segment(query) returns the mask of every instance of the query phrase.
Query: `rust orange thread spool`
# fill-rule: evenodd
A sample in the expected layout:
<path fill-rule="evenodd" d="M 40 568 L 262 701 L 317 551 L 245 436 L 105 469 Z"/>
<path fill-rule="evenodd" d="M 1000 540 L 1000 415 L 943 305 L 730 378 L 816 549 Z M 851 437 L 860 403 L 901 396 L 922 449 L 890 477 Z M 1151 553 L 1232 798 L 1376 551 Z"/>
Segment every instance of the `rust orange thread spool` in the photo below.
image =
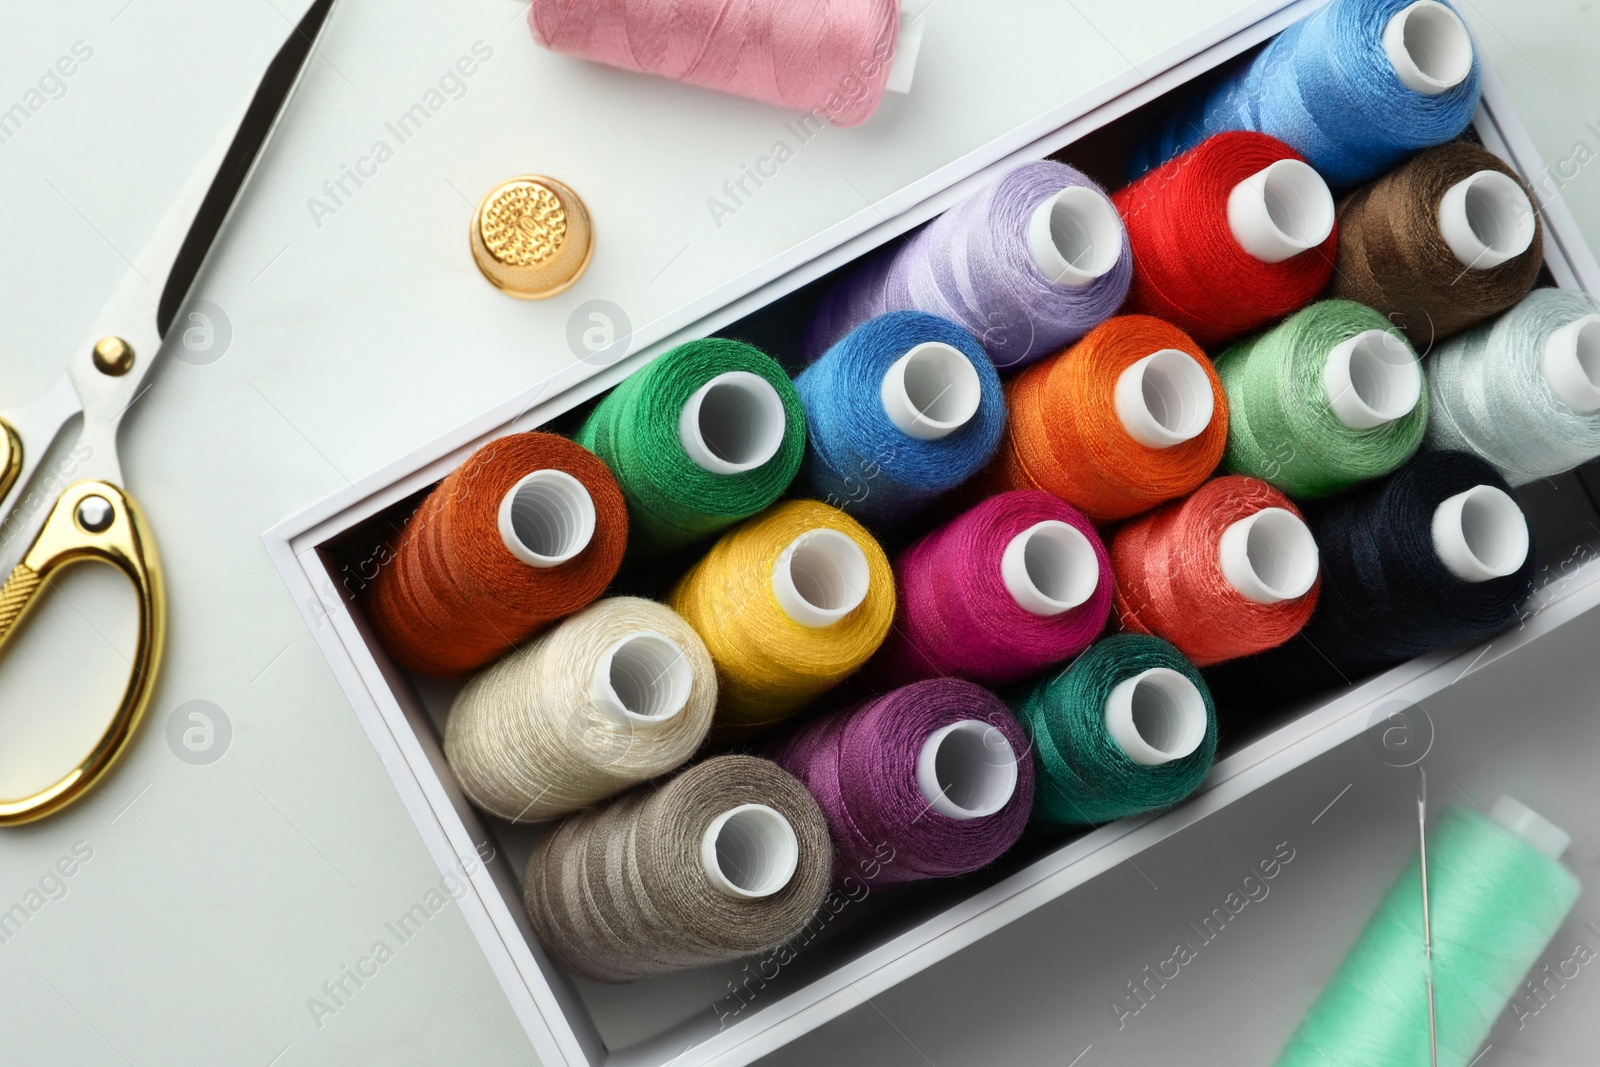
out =
<path fill-rule="evenodd" d="M 1216 373 L 1201 348 L 1179 328 L 1149 316 L 1131 315 L 1109 319 L 1068 349 L 1022 372 L 1006 389 L 1011 414 L 1006 437 L 986 482 L 993 491 L 1036 489 L 1047 491 L 1081 509 L 1097 524 L 1126 518 L 1194 490 L 1215 470 L 1228 441 L 1226 397 Z"/>
<path fill-rule="evenodd" d="M 1123 631 L 1156 635 L 1170 642 L 1199 667 L 1268 650 L 1289 640 L 1307 623 L 1320 591 L 1318 547 L 1308 527 L 1289 499 L 1263 481 L 1236 475 L 1213 479 L 1185 500 L 1172 503 L 1119 529 L 1109 548 L 1115 583 L 1114 614 Z"/>
<path fill-rule="evenodd" d="M 438 485 L 407 522 L 395 544 L 392 558 L 374 579 L 366 601 L 367 616 L 384 647 L 401 667 L 430 675 L 455 676 L 485 665 L 558 619 L 581 609 L 603 592 L 618 570 L 627 541 L 627 509 L 614 477 L 596 456 L 568 439 L 547 433 L 531 432 L 507 436 L 483 446 Z"/>

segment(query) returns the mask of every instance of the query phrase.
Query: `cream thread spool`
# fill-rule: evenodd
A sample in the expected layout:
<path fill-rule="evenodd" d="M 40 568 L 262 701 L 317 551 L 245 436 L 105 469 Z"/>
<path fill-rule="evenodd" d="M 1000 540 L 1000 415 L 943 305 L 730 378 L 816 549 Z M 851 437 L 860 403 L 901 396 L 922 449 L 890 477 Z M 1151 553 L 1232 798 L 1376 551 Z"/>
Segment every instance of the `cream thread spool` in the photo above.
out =
<path fill-rule="evenodd" d="M 1150 668 L 1117 684 L 1106 697 L 1104 712 L 1108 733 L 1129 758 L 1144 766 L 1156 766 L 1191 755 L 1204 740 L 1207 727 L 1207 714 L 1203 696 L 1191 680 L 1170 668 Z"/>
<path fill-rule="evenodd" d="M 1230 232 L 1247 254 L 1264 263 L 1278 263 L 1322 244 L 1335 227 L 1335 204 L 1326 182 L 1308 164 L 1296 159 L 1281 159 L 1236 184 L 1229 195 L 1227 212 Z"/>
<path fill-rule="evenodd" d="M 1214 413 L 1214 395 L 1209 377 L 1192 355 L 1175 349 L 1162 349 L 1140 359 L 1121 372 L 1114 388 L 1114 403 L 1119 422 L 1134 440 L 1150 448 L 1165 449 L 1191 440 L 1207 430 Z"/>
<path fill-rule="evenodd" d="M 1109 273 L 1116 265 L 1121 253 L 1123 238 L 1123 225 L 1115 207 L 1108 198 L 1094 189 L 1073 185 L 1065 188 L 1036 207 L 1029 221 L 1028 246 L 1032 263 L 1045 278 L 1057 285 L 1076 287 L 1086 285 Z"/>
<path fill-rule="evenodd" d="M 1446 569 L 1462 581 L 1477 583 L 1517 573 L 1527 559 L 1530 541 L 1526 520 L 1516 502 L 1502 490 L 1490 485 L 1479 485 L 1447 498 L 1436 507 L 1432 521 L 1432 541 L 1436 553 Z"/>
<path fill-rule="evenodd" d="M 1037 616 L 1055 616 L 1087 602 L 1099 585 L 1100 567 L 1095 550 L 1083 533 L 1069 524 L 1058 520 L 1044 520 L 1029 527 L 1010 539 L 1002 554 L 1001 573 L 1006 589 L 1018 606 Z"/>
<path fill-rule="evenodd" d="M 1440 95 L 1464 81 L 1470 75 L 1473 58 L 1473 45 L 1467 29 L 1455 12 L 1435 0 L 1418 0 L 1389 18 L 1382 37 L 1385 53 L 1400 82 L 1409 89 L 1430 96 Z"/>
<path fill-rule="evenodd" d="M 1265 508 L 1228 525 L 1220 538 L 1218 552 L 1220 568 L 1225 580 L 1244 598 L 1257 604 L 1270 605 L 1296 599 L 1310 591 L 1319 574 L 1319 553 L 1314 537 L 1303 520 L 1283 508 Z"/>
<path fill-rule="evenodd" d="M 991 816 L 1002 810 L 1014 795 L 1018 783 L 1017 755 L 1009 740 L 989 723 L 975 719 L 965 719 L 939 728 L 929 735 L 919 750 L 916 773 L 919 792 L 932 810 L 957 821 L 966 821 Z"/>

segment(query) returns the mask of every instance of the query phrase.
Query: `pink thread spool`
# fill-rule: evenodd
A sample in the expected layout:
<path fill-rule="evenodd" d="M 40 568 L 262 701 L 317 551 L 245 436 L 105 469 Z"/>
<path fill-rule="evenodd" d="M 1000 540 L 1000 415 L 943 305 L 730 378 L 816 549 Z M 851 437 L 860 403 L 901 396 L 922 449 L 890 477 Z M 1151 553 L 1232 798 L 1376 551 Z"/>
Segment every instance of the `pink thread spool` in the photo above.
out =
<path fill-rule="evenodd" d="M 532 0 L 528 18 L 536 42 L 548 49 L 625 69 L 655 75 L 805 111 L 836 126 L 847 127 L 865 121 L 877 107 L 885 91 L 909 92 L 922 20 L 901 26 L 897 0 L 679 0 Z"/>
<path fill-rule="evenodd" d="M 895 562 L 898 607 L 895 624 L 874 662 L 876 681 L 895 686 L 934 676 L 954 676 L 992 685 L 1011 683 L 1081 653 L 1105 629 L 1114 589 L 1107 550 L 1089 520 L 1075 508 L 1045 491 L 1023 490 L 999 494 L 970 509 L 901 552 Z"/>

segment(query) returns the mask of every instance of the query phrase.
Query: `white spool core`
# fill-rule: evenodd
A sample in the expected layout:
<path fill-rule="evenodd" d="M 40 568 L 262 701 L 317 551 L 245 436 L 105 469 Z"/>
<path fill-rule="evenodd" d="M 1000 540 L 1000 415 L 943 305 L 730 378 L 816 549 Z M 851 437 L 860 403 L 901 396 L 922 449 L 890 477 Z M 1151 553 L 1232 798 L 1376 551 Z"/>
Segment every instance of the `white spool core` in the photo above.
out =
<path fill-rule="evenodd" d="M 1445 193 L 1438 210 L 1440 233 L 1460 263 L 1470 269 L 1485 270 L 1501 265 L 1526 251 L 1531 244 L 1535 230 L 1534 208 L 1522 186 L 1508 175 L 1496 170 L 1481 170 L 1458 182 Z"/>
<path fill-rule="evenodd" d="M 785 887 L 794 875 L 799 861 L 799 847 L 797 837 L 789 821 L 777 810 L 763 804 L 744 804 L 719 814 L 708 827 L 702 839 L 701 865 L 712 886 L 727 896 L 745 899 L 757 899 L 773 895 Z"/>
<path fill-rule="evenodd" d="M 1319 551 L 1313 536 L 1304 521 L 1284 508 L 1266 508 L 1233 523 L 1225 529 L 1219 543 L 1219 563 L 1225 580 L 1246 599 L 1258 604 L 1269 605 L 1295 599 L 1306 594 L 1316 581 L 1319 568 Z"/>
<path fill-rule="evenodd" d="M 1121 682 L 1108 694 L 1104 709 L 1108 731 L 1115 742 L 1133 761 L 1153 767 L 1184 757 L 1195 751 L 1204 739 L 1207 723 L 1204 699 L 1190 678 L 1168 668 L 1152 668 Z"/>
<path fill-rule="evenodd" d="M 1205 431 L 1214 413 L 1214 396 L 1210 379 L 1197 361 L 1189 354 L 1175 349 L 1162 349 L 1133 363 L 1120 374 L 1114 390 L 1114 404 L 1120 423 L 1133 439 L 1151 448 L 1168 448 L 1192 439 Z"/>
<path fill-rule="evenodd" d="M 1494 802 L 1489 812 L 1489 819 L 1504 829 L 1522 838 L 1536 850 L 1552 859 L 1559 860 L 1571 843 L 1571 834 L 1510 796 L 1503 795 Z"/>
<path fill-rule="evenodd" d="M 774 565 L 771 580 L 772 590 L 781 610 L 792 620 L 801 626 L 820 629 L 838 622 L 862 603 L 870 585 L 870 574 L 866 557 L 861 547 L 840 531 L 816 528 L 797 537 L 780 553 Z"/>
<path fill-rule="evenodd" d="M 1515 573 L 1525 562 L 1529 548 L 1529 533 L 1524 515 L 1510 495 L 1493 486 L 1479 485 L 1444 500 L 1436 509 L 1432 522 L 1432 540 L 1436 553 L 1446 569 L 1463 581 L 1476 583 Z"/>
<path fill-rule="evenodd" d="M 1075 186 L 1065 188 L 1039 205 L 1031 217 L 1028 234 L 1030 255 L 1040 273 L 1059 286 L 1080 286 L 1088 284 L 1112 270 L 1120 257 L 1124 234 L 1123 222 L 1108 197 L 1090 188 Z"/>
<path fill-rule="evenodd" d="M 1553 332 L 1547 340 L 1543 361 L 1543 375 L 1557 398 L 1578 414 L 1588 414 L 1600 409 L 1600 315 L 1590 314 L 1581 317 Z"/>
<path fill-rule="evenodd" d="M 938 342 L 925 342 L 915 346 L 893 364 L 885 374 L 880 387 L 880 397 L 886 414 L 894 425 L 909 436 L 922 440 L 934 440 L 944 437 L 969 422 L 978 410 L 982 390 L 978 373 L 966 355 L 952 346 Z"/>
<path fill-rule="evenodd" d="M 1099 560 L 1087 537 L 1075 527 L 1057 520 L 1046 520 L 1035 524 L 1017 534 L 1008 542 L 1001 559 L 1002 581 L 1018 606 L 1037 616 L 1054 616 L 1085 603 L 1098 587 L 1100 574 Z"/>
<path fill-rule="evenodd" d="M 1329 403 L 1336 417 L 1346 427 L 1359 430 L 1372 429 L 1404 417 L 1414 409 L 1421 397 L 1422 375 L 1417 358 L 1400 339 L 1384 330 L 1374 329 L 1361 332 L 1336 346 L 1330 351 L 1324 368 L 1323 379 Z"/>
<path fill-rule="evenodd" d="M 1335 219 L 1334 201 L 1326 182 L 1307 164 L 1292 158 L 1275 162 L 1238 183 L 1229 194 L 1228 217 L 1231 233 L 1248 254 L 1264 263 L 1277 263 L 1322 244 L 1332 231 Z"/>
<path fill-rule="evenodd" d="M 639 631 L 619 640 L 603 652 L 596 665 L 591 690 L 596 705 L 614 718 L 632 722 L 659 722 L 675 716 L 686 706 L 693 684 L 692 670 L 679 645 L 669 637 L 653 631 Z"/>
<path fill-rule="evenodd" d="M 575 557 L 587 547 L 595 532 L 596 514 L 592 498 L 582 482 L 564 470 L 544 469 L 527 474 L 504 495 L 498 510 L 497 523 L 502 542 L 515 558 L 533 567 L 546 568 L 557 566 Z"/>
<path fill-rule="evenodd" d="M 771 384 L 759 376 L 742 370 L 719 374 L 700 387 L 683 406 L 678 437 L 693 463 L 712 473 L 735 474 L 758 468 L 774 456 L 782 444 L 787 421 L 781 398 Z"/>
<path fill-rule="evenodd" d="M 1473 57 L 1473 45 L 1467 29 L 1453 10 L 1434 0 L 1418 0 L 1391 17 L 1385 27 L 1383 41 L 1385 52 L 1401 83 L 1411 90 L 1428 95 L 1439 95 L 1464 81 L 1470 73 Z"/>
<path fill-rule="evenodd" d="M 968 719 L 947 725 L 930 734 L 918 754 L 917 775 L 919 790 L 932 810 L 955 820 L 963 821 L 990 816 L 1001 810 L 1012 797 L 1018 778 L 1016 755 L 1009 741 L 993 726 L 982 721 Z"/>
<path fill-rule="evenodd" d="M 925 19 L 920 16 L 913 18 L 908 17 L 908 12 L 901 11 L 892 63 L 884 91 L 905 94 L 911 91 L 916 63 L 919 56 L 925 30 Z"/>

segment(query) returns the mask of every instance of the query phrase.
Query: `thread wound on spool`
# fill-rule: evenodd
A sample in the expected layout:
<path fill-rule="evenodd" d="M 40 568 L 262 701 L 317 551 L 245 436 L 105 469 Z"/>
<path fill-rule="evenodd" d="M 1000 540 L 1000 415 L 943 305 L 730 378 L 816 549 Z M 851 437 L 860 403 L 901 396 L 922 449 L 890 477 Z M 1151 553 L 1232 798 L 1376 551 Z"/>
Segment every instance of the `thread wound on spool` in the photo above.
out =
<path fill-rule="evenodd" d="M 1317 245 L 1275 262 L 1265 262 L 1242 247 L 1230 224 L 1230 200 L 1236 187 L 1281 161 L 1305 162 L 1287 144 L 1257 132 L 1220 133 L 1112 195 L 1127 227 L 1134 258 L 1133 280 L 1126 309 L 1173 322 L 1202 345 L 1211 346 L 1247 332 L 1304 306 L 1325 287 L 1333 268 L 1337 234 L 1331 229 Z M 1312 212 L 1285 202 L 1272 211 L 1301 230 L 1312 224 L 1303 217 Z"/>
<path fill-rule="evenodd" d="M 717 695 L 715 671 L 703 644 L 690 626 L 666 607 L 637 597 L 604 598 L 473 677 L 455 698 L 445 727 L 445 757 L 466 796 L 481 809 L 511 822 L 544 821 L 591 804 L 677 767 L 694 753 L 709 731 Z"/>
<path fill-rule="evenodd" d="M 1349 301 L 1330 300 L 1311 305 L 1265 333 L 1232 346 L 1217 357 L 1216 370 L 1229 399 L 1227 470 L 1266 481 L 1299 500 L 1328 496 L 1394 470 L 1416 452 L 1427 429 L 1428 403 L 1421 391 L 1421 370 L 1412 347 L 1377 311 Z M 1346 423 L 1344 408 L 1360 411 L 1371 425 L 1359 429 Z M 1329 377 L 1337 353 L 1344 357 L 1335 380 Z"/>
<path fill-rule="evenodd" d="M 1039 681 L 1012 704 L 1030 739 L 1037 777 L 1032 821 L 1051 826 L 1091 825 L 1171 807 L 1199 788 L 1216 757 L 1217 720 L 1210 693 L 1198 671 L 1171 644 L 1154 637 L 1130 634 L 1110 637 L 1094 645 L 1066 669 Z M 1175 702 L 1159 699 L 1129 713 L 1144 745 L 1172 756 L 1157 762 L 1137 759 L 1120 745 L 1108 724 L 1107 707 L 1118 687 L 1153 671 L 1169 673 L 1185 681 L 1190 689 Z M 1186 753 L 1193 717 L 1180 706 L 1189 700 L 1187 692 L 1197 693 L 1203 706 L 1203 735 Z M 1179 691 L 1168 683 L 1146 689 L 1145 699 Z"/>
<path fill-rule="evenodd" d="M 710 0 L 692 0 L 651 6 L 599 0 L 574 7 L 562 0 L 533 0 L 527 16 L 535 41 L 545 48 L 613 66 L 748 97 L 785 108 L 799 109 L 842 128 L 857 125 L 873 114 L 888 84 L 900 28 L 898 2 L 889 0 L 825 3 L 800 15 L 778 4 L 751 4 L 732 10 Z"/>
<path fill-rule="evenodd" d="M 1086 516 L 1058 498 L 1039 491 L 1016 491 L 993 496 L 905 549 L 895 560 L 897 618 L 870 673 L 881 684 L 895 685 L 935 676 L 957 676 L 992 685 L 1014 682 L 1082 652 L 1103 630 L 1111 608 L 1112 582 L 1107 551 Z M 1069 534 L 1051 531 L 1024 539 L 1023 576 L 1039 596 L 1023 604 L 1010 587 L 1005 560 L 1013 544 L 1044 524 L 1060 524 Z"/>
<path fill-rule="evenodd" d="M 1372 306 L 1402 330 L 1421 351 L 1514 305 L 1533 287 L 1543 262 L 1543 227 L 1536 214 L 1520 215 L 1516 206 L 1505 207 L 1502 193 L 1493 200 L 1500 208 L 1485 207 L 1463 221 L 1470 233 L 1473 216 L 1482 232 L 1475 237 L 1485 249 L 1494 241 L 1512 248 L 1526 239 L 1521 251 L 1492 266 L 1485 266 L 1493 257 L 1478 252 L 1465 266 L 1441 231 L 1441 213 L 1452 188 L 1487 171 L 1500 176 L 1503 183 L 1514 184 L 1532 213 L 1531 193 L 1509 165 L 1482 147 L 1462 142 L 1435 147 L 1341 201 L 1338 211 L 1341 236 L 1331 295 Z"/>
<path fill-rule="evenodd" d="M 827 295 L 812 322 L 805 348 L 814 359 L 859 325 L 892 310 L 919 310 L 954 321 L 977 338 L 998 369 L 1019 368 L 1077 339 L 1117 310 L 1128 290 L 1131 266 L 1127 236 L 1120 226 L 1092 211 L 1084 211 L 1078 226 L 1067 226 L 1078 212 L 1064 212 L 1046 245 L 1085 275 L 1101 272 L 1079 284 L 1059 283 L 1046 276 L 1034 259 L 1033 217 L 1043 204 L 1056 202 L 1063 190 L 1082 189 L 1072 200 L 1081 209 L 1090 197 L 1104 199 L 1104 192 L 1083 174 L 1063 164 L 1045 160 L 1020 165 L 947 211 L 899 245 L 892 246 L 851 270 Z M 1104 246 L 1114 239 L 1114 253 Z"/>
<path fill-rule="evenodd" d="M 823 809 L 835 849 L 835 882 L 851 876 L 883 885 L 962 874 L 987 866 L 1015 843 L 1026 825 L 1033 795 L 1033 766 L 1016 760 L 1028 750 L 1023 730 L 998 698 L 970 682 L 953 679 L 931 679 L 906 686 L 858 706 L 817 718 L 769 742 L 764 751 L 806 784 Z M 919 772 L 926 744 L 943 729 L 943 744 L 933 755 L 941 802 L 937 804 L 926 797 Z M 939 810 L 946 805 L 958 810 L 955 816 Z"/>
<path fill-rule="evenodd" d="M 1436 15 L 1413 16 L 1397 28 L 1402 36 L 1392 47 L 1387 41 L 1396 16 L 1415 5 L 1409 0 L 1335 0 L 1279 34 L 1262 51 L 1206 92 L 1188 95 L 1143 138 L 1130 160 L 1130 175 L 1137 178 L 1223 131 L 1251 130 L 1277 137 L 1295 149 L 1335 188 L 1348 188 L 1390 170 L 1419 149 L 1453 140 L 1469 125 L 1480 97 L 1479 68 L 1467 37 L 1466 70 L 1461 70 L 1459 42 L 1449 45 L 1450 27 L 1435 25 Z M 1391 56 L 1392 48 L 1439 84 L 1451 83 L 1441 91 L 1406 86 Z M 1459 16 L 1446 9 L 1464 35 Z"/>
<path fill-rule="evenodd" d="M 1270 649 L 1288 640 L 1308 622 L 1319 596 L 1315 575 L 1315 545 L 1307 552 L 1269 528 L 1256 529 L 1243 547 L 1257 587 L 1273 595 L 1248 595 L 1232 582 L 1223 556 L 1226 534 L 1236 523 L 1271 509 L 1295 521 L 1300 514 L 1284 495 L 1261 481 L 1240 476 L 1225 476 L 1207 483 L 1187 499 L 1170 504 L 1121 528 L 1111 541 L 1110 554 L 1116 589 L 1115 612 L 1122 630 L 1160 636 L 1201 667 Z"/>
<path fill-rule="evenodd" d="M 816 912 L 827 892 L 834 858 L 822 812 L 802 784 L 770 762 L 743 755 L 725 755 L 696 764 L 657 787 L 640 787 L 602 806 L 567 817 L 536 842 L 523 876 L 523 902 L 543 948 L 573 972 L 598 981 L 622 982 L 736 959 L 777 948 L 798 934 Z M 794 872 L 776 890 L 778 853 L 758 822 L 739 827 L 718 856 L 723 874 L 763 892 L 728 893 L 707 875 L 703 847 L 713 822 L 731 812 L 768 808 L 792 829 L 796 847 Z"/>
<path fill-rule="evenodd" d="M 628 536 L 628 514 L 618 484 L 601 461 L 579 445 L 550 433 L 530 432 L 503 437 L 480 448 L 435 488 L 407 521 L 393 545 L 391 561 L 375 576 L 364 600 L 367 618 L 384 649 L 404 668 L 431 675 L 456 676 L 486 664 L 555 621 L 582 608 L 604 591 L 619 567 Z M 516 512 L 516 490 L 531 473 L 561 471 L 577 484 L 558 478 L 561 488 L 552 496 L 523 497 L 523 523 L 511 516 L 512 539 L 529 538 L 523 546 L 553 565 L 535 566 L 509 548 L 500 521 L 508 496 Z M 572 555 L 584 525 L 581 503 L 585 495 L 593 514 L 593 536 Z"/>
<path fill-rule="evenodd" d="M 1487 461 L 1514 487 L 1571 469 L 1600 454 L 1600 319 L 1600 305 L 1582 292 L 1538 288 L 1500 318 L 1442 344 L 1430 358 L 1429 385 L 1431 411 L 1426 440 L 1433 449 L 1472 452 Z M 1572 403 L 1592 401 L 1594 406 L 1582 411 Z"/>
<path fill-rule="evenodd" d="M 668 601 L 701 635 L 716 665 L 720 692 L 717 725 L 726 736 L 757 731 L 788 716 L 856 670 L 879 648 L 895 614 L 894 577 L 882 549 L 860 524 L 838 510 L 813 500 L 783 502 L 724 536 L 679 582 Z M 786 613 L 773 589 L 773 572 L 781 557 L 802 535 L 828 530 L 853 542 L 866 562 L 866 587 L 835 590 L 859 602 L 836 621 L 819 627 L 796 621 Z M 812 605 L 825 611 L 838 609 L 839 602 L 802 576 L 794 584 L 802 596 L 814 595 L 828 602 Z M 843 572 L 830 576 L 817 572 L 830 589 Z"/>
<path fill-rule="evenodd" d="M 749 344 L 709 337 L 679 345 L 627 378 L 602 400 L 585 421 L 576 438 L 610 466 L 626 498 L 635 536 L 632 548 L 638 553 L 659 553 L 687 545 L 761 511 L 784 492 L 797 472 L 805 451 L 805 414 L 793 386 L 776 362 Z M 708 450 L 733 467 L 744 468 L 752 458 L 765 453 L 771 419 L 762 390 L 752 387 L 751 378 L 764 382 L 782 403 L 784 421 L 781 440 L 768 459 L 749 469 L 711 470 L 691 456 L 684 443 L 684 410 L 697 393 L 721 375 L 727 388 L 702 395 L 692 427 L 705 439 Z"/>
<path fill-rule="evenodd" d="M 1576 877 L 1556 860 L 1472 810 L 1454 805 L 1444 808 L 1427 838 L 1429 931 L 1432 961 L 1425 964 L 1421 870 L 1415 856 L 1397 879 L 1351 949 L 1276 1061 L 1278 1067 L 1351 1067 L 1356 1064 L 1422 1064 L 1430 1060 L 1430 988 L 1439 1064 L 1466 1065 L 1477 1055 L 1493 1024 L 1557 933 L 1582 890 Z M 1425 965 L 1433 981 L 1420 980 Z"/>
<path fill-rule="evenodd" d="M 1007 409 L 998 376 L 980 344 L 959 325 L 922 312 L 904 311 L 884 314 L 858 327 L 798 376 L 795 386 L 806 412 L 809 440 L 800 478 L 812 493 L 873 527 L 887 528 L 901 522 L 981 469 L 997 449 L 1004 427 Z M 924 422 L 909 432 L 895 424 L 894 409 L 884 402 L 887 377 L 898 366 L 906 400 Z M 977 394 L 971 416 L 941 435 L 930 436 L 926 428 L 944 425 L 968 409 L 947 410 L 946 403 L 959 390 L 963 372 L 975 379 Z M 933 366 L 908 372 L 900 360 L 927 345 L 943 346 Z"/>
<path fill-rule="evenodd" d="M 1011 418 L 993 464 L 979 481 L 990 490 L 1040 489 L 1075 505 L 1098 524 L 1131 516 L 1194 490 L 1211 474 L 1222 457 L 1228 434 L 1227 402 L 1221 384 L 1203 351 L 1179 328 L 1149 316 L 1121 316 L 1107 321 L 1066 351 L 1025 371 L 1007 386 Z M 1115 397 L 1120 376 L 1137 361 L 1167 349 L 1189 356 L 1210 381 L 1212 415 L 1202 433 L 1170 447 L 1154 448 L 1135 440 L 1119 419 Z"/>

